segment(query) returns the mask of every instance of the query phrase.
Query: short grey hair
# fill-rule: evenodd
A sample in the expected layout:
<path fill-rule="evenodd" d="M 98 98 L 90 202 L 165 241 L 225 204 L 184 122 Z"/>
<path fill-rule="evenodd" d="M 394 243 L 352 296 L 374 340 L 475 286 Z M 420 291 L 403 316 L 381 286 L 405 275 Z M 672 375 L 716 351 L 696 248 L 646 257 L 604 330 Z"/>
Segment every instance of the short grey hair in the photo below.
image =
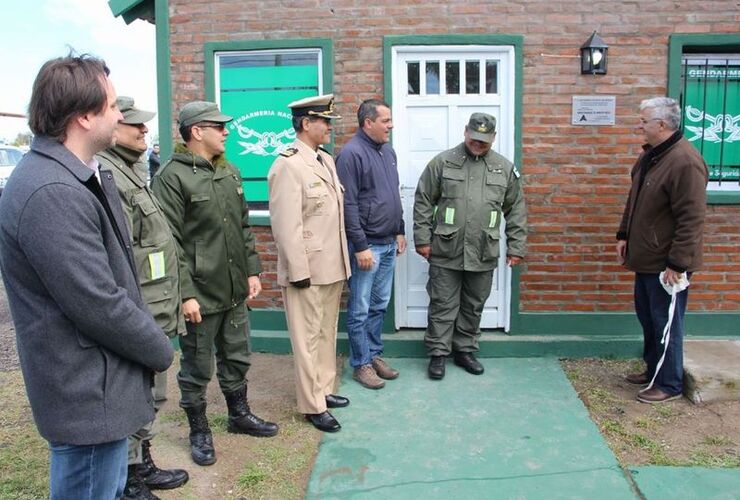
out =
<path fill-rule="evenodd" d="M 672 130 L 678 130 L 680 126 L 681 114 L 681 110 L 679 104 L 675 99 L 667 97 L 657 97 L 649 99 L 643 100 L 640 105 L 640 111 L 647 109 L 654 109 L 653 118 L 660 119 Z"/>

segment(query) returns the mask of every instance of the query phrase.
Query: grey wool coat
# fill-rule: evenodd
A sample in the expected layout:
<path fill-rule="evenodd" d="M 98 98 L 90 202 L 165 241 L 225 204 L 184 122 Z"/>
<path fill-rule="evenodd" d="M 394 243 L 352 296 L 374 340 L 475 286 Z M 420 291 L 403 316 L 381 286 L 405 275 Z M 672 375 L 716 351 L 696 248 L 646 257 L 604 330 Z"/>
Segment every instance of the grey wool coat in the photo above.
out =
<path fill-rule="evenodd" d="M 171 343 L 156 324 L 143 302 L 139 291 L 126 224 L 112 174 L 101 170 L 99 183 L 92 171 L 60 143 L 48 137 L 36 136 L 31 147 L 12 174 L 0 198 L 0 265 L 15 326 L 18 352 L 27 392 L 36 424 L 41 435 L 50 442 L 78 445 L 98 444 L 125 438 L 154 418 L 151 385 L 153 371 L 164 371 L 171 363 L 174 355 Z"/>

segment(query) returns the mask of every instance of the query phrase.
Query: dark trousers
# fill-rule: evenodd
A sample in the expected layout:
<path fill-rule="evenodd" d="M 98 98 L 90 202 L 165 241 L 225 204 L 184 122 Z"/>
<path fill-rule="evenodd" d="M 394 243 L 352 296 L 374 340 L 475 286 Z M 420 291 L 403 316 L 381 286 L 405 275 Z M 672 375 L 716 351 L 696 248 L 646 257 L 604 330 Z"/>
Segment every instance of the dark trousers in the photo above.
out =
<path fill-rule="evenodd" d="M 425 345 L 429 356 L 445 356 L 453 352 L 477 352 L 479 348 L 480 326 L 482 311 L 491 291 L 493 270 L 473 272 L 443 268 L 435 265 L 430 265 L 427 289 L 430 299 L 428 310 L 428 322 L 425 334 Z"/>
<path fill-rule="evenodd" d="M 643 358 L 647 366 L 648 375 L 652 378 L 665 347 L 661 342 L 663 331 L 668 320 L 668 312 L 671 300 L 671 296 L 666 292 L 659 281 L 659 274 L 645 273 L 636 273 L 634 295 L 636 313 L 643 329 L 644 341 Z M 683 389 L 683 354 L 684 316 L 687 304 L 688 288 L 678 294 L 673 321 L 671 327 L 669 344 L 663 364 L 655 380 L 654 386 L 671 395 L 681 394 Z"/>
<path fill-rule="evenodd" d="M 184 408 L 201 406 L 205 402 L 206 390 L 214 371 L 214 360 L 217 367 L 216 375 L 222 392 L 232 392 L 242 389 L 245 384 L 245 377 L 250 365 L 249 326 L 246 305 L 243 303 L 225 311 L 202 316 L 202 322 L 198 324 L 187 323 L 187 335 L 179 337 L 181 352 L 181 363 L 178 379 L 181 395 L 180 406 Z"/>

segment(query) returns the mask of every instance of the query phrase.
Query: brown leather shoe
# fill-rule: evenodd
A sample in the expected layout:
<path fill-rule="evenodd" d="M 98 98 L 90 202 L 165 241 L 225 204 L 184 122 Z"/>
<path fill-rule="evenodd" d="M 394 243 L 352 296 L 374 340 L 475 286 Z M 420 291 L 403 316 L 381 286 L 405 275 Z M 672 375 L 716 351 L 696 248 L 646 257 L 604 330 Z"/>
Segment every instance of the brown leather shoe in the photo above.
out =
<path fill-rule="evenodd" d="M 647 385 L 650 381 L 649 375 L 648 375 L 647 371 L 640 373 L 635 373 L 629 374 L 624 377 L 625 381 L 633 385 Z"/>
<path fill-rule="evenodd" d="M 368 364 L 355 368 L 353 375 L 353 379 L 359 382 L 363 386 L 370 389 L 380 389 L 385 386 L 385 382 L 379 378 L 372 365 Z"/>
<path fill-rule="evenodd" d="M 637 396 L 637 400 L 640 402 L 649 404 L 666 402 L 678 399 L 682 397 L 682 394 L 678 394 L 672 395 L 667 393 L 656 387 L 652 387 L 652 388 L 645 390 L 640 391 Z"/>
<path fill-rule="evenodd" d="M 399 375 L 399 371 L 390 367 L 381 357 L 377 357 L 372 360 L 372 366 L 378 376 L 383 379 L 390 380 L 396 379 Z"/>

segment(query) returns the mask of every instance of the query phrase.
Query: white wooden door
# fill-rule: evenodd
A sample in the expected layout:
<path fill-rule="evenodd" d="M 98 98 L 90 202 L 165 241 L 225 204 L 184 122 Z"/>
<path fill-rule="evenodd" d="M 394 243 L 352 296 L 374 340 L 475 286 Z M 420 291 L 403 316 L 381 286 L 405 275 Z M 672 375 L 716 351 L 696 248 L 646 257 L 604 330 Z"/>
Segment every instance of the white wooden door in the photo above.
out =
<path fill-rule="evenodd" d="M 398 261 L 395 279 L 395 324 L 397 328 L 426 328 L 428 299 L 426 288 L 428 273 L 428 263 L 414 252 L 413 229 L 413 206 L 415 189 L 422 171 L 433 156 L 462 142 L 465 125 L 473 112 L 487 112 L 497 119 L 497 134 L 493 149 L 513 162 L 514 150 L 514 48 L 510 46 L 395 46 L 392 52 L 392 79 L 393 83 L 392 110 L 394 120 L 393 145 L 397 153 L 401 192 L 409 250 Z M 492 291 L 484 309 L 481 328 L 509 328 L 510 272 L 505 263 L 505 238 L 501 236 L 501 259 L 494 275 Z"/>

